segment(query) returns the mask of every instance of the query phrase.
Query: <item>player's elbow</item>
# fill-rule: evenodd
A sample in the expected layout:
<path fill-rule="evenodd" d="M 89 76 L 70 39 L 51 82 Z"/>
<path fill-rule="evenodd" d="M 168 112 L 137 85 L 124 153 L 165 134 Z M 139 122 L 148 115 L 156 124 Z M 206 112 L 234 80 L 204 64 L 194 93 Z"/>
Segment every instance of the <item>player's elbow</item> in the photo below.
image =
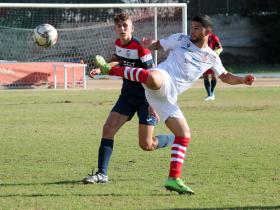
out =
<path fill-rule="evenodd" d="M 230 84 L 230 75 L 228 73 L 224 73 L 220 75 L 219 78 L 220 78 L 222 82 L 229 84 Z"/>

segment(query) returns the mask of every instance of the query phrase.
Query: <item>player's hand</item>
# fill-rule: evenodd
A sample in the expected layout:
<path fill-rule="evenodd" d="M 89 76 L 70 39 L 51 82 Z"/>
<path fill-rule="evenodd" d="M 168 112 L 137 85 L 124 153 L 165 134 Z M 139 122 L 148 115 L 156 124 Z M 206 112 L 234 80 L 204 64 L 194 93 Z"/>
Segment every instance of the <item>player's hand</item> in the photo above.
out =
<path fill-rule="evenodd" d="M 149 106 L 148 109 L 149 114 L 153 116 L 157 119 L 157 123 L 158 122 L 160 121 L 160 117 L 159 116 L 153 107 Z"/>
<path fill-rule="evenodd" d="M 89 72 L 89 76 L 92 78 L 96 77 L 94 76 L 101 73 L 101 70 L 98 68 L 94 69 L 93 69 Z"/>
<path fill-rule="evenodd" d="M 153 41 L 152 39 L 143 37 L 140 43 L 142 47 L 143 46 L 144 48 L 148 48 L 152 45 Z"/>
<path fill-rule="evenodd" d="M 248 85 L 252 85 L 253 81 L 254 83 L 255 77 L 251 74 L 247 75 L 246 75 L 244 79 L 244 84 Z"/>

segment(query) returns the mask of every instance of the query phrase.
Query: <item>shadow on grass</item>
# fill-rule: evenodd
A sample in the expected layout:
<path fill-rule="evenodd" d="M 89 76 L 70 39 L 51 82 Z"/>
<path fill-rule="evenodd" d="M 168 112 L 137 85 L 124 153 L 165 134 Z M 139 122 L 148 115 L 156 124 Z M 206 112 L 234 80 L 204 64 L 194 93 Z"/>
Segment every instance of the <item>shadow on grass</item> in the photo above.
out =
<path fill-rule="evenodd" d="M 35 193 L 31 194 L 12 194 L 0 195 L 0 198 L 18 197 L 94 197 L 105 196 L 103 197 L 110 196 L 114 196 L 125 197 L 130 196 L 132 195 L 126 194 L 117 194 L 113 193 L 103 194 L 78 194 L 65 194 L 45 193 L 46 194 L 38 193 Z"/>
<path fill-rule="evenodd" d="M 153 209 L 156 210 L 251 210 L 268 209 L 280 209 L 280 205 L 276 205 L 278 206 L 250 206 L 238 207 L 234 207 L 226 208 L 228 207 L 221 208 L 217 207 L 219 208 L 179 208 L 163 209 Z"/>
<path fill-rule="evenodd" d="M 0 187 L 17 186 L 25 186 L 42 185 L 74 185 L 72 184 L 80 185 L 80 184 L 84 185 L 82 181 L 83 180 L 67 180 L 65 181 L 50 182 L 40 183 L 0 183 Z M 129 179 L 131 182 L 131 180 L 135 180 L 139 181 L 140 180 L 145 180 L 143 179 Z M 127 181 L 127 179 L 119 179 L 118 182 L 121 181 Z M 111 180 L 110 183 L 114 183 L 115 181 L 116 180 Z"/>
<path fill-rule="evenodd" d="M 77 184 L 82 184 L 82 181 L 80 180 L 69 180 L 67 181 L 60 181 L 54 182 L 38 183 L 2 183 L 1 182 L 0 187 L 15 186 L 25 186 L 42 185 L 68 185 L 72 184 L 70 185 Z"/>

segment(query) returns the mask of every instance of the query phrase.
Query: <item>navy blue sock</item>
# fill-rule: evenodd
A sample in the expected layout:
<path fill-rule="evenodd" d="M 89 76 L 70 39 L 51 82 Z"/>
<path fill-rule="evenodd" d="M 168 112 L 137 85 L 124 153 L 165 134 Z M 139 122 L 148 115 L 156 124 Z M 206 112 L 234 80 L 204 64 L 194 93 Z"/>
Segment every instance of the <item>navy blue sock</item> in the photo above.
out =
<path fill-rule="evenodd" d="M 110 158 L 112 154 L 113 148 L 113 142 L 115 142 L 111 139 L 107 139 L 103 138 L 101 140 L 100 148 L 99 146 L 98 162 L 98 166 L 99 172 L 105 175 L 107 175 L 107 171 L 109 163 Z"/>
<path fill-rule="evenodd" d="M 173 144 L 175 137 L 173 134 L 168 134 L 166 135 L 160 135 L 156 136 L 157 140 L 158 140 L 158 144 L 157 149 L 162 148 L 169 146 L 171 146 Z"/>
<path fill-rule="evenodd" d="M 207 92 L 207 95 L 210 96 L 211 94 L 211 88 L 210 83 L 208 79 L 204 79 L 204 85 Z"/>
<path fill-rule="evenodd" d="M 216 88 L 216 83 L 217 83 L 216 79 L 212 79 L 211 82 L 211 91 L 212 95 L 214 92 L 215 86 Z"/>

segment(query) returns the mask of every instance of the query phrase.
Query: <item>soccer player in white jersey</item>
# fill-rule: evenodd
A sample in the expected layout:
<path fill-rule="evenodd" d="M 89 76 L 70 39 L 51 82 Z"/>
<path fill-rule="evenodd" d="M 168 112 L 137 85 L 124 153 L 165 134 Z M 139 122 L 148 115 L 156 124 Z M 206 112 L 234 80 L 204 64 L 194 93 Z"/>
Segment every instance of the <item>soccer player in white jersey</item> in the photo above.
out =
<path fill-rule="evenodd" d="M 205 15 L 200 15 L 192 18 L 191 25 L 190 36 L 185 35 L 180 33 L 171 35 L 167 39 L 155 40 L 142 38 L 142 46 L 154 50 L 164 49 L 170 51 L 167 59 L 154 68 L 149 71 L 141 68 L 119 67 L 110 68 L 101 56 L 96 56 L 96 64 L 100 67 L 103 72 L 112 75 L 120 76 L 131 80 L 141 82 L 145 89 L 146 97 L 149 103 L 156 111 L 162 120 L 175 136 L 175 139 L 171 149 L 171 158 L 168 178 L 165 183 L 165 188 L 172 191 L 176 191 L 181 194 L 194 194 L 193 190 L 184 183 L 181 178 L 182 168 L 186 153 L 188 147 L 191 139 L 190 129 L 184 116 L 177 103 L 177 96 L 192 86 L 195 81 L 199 79 L 204 72 L 209 69 L 212 68 L 222 81 L 231 85 L 242 84 L 251 85 L 254 80 L 254 76 L 250 74 L 243 77 L 236 76 L 225 70 L 218 55 L 208 46 L 208 38 L 211 31 L 212 22 L 209 16 Z"/>

